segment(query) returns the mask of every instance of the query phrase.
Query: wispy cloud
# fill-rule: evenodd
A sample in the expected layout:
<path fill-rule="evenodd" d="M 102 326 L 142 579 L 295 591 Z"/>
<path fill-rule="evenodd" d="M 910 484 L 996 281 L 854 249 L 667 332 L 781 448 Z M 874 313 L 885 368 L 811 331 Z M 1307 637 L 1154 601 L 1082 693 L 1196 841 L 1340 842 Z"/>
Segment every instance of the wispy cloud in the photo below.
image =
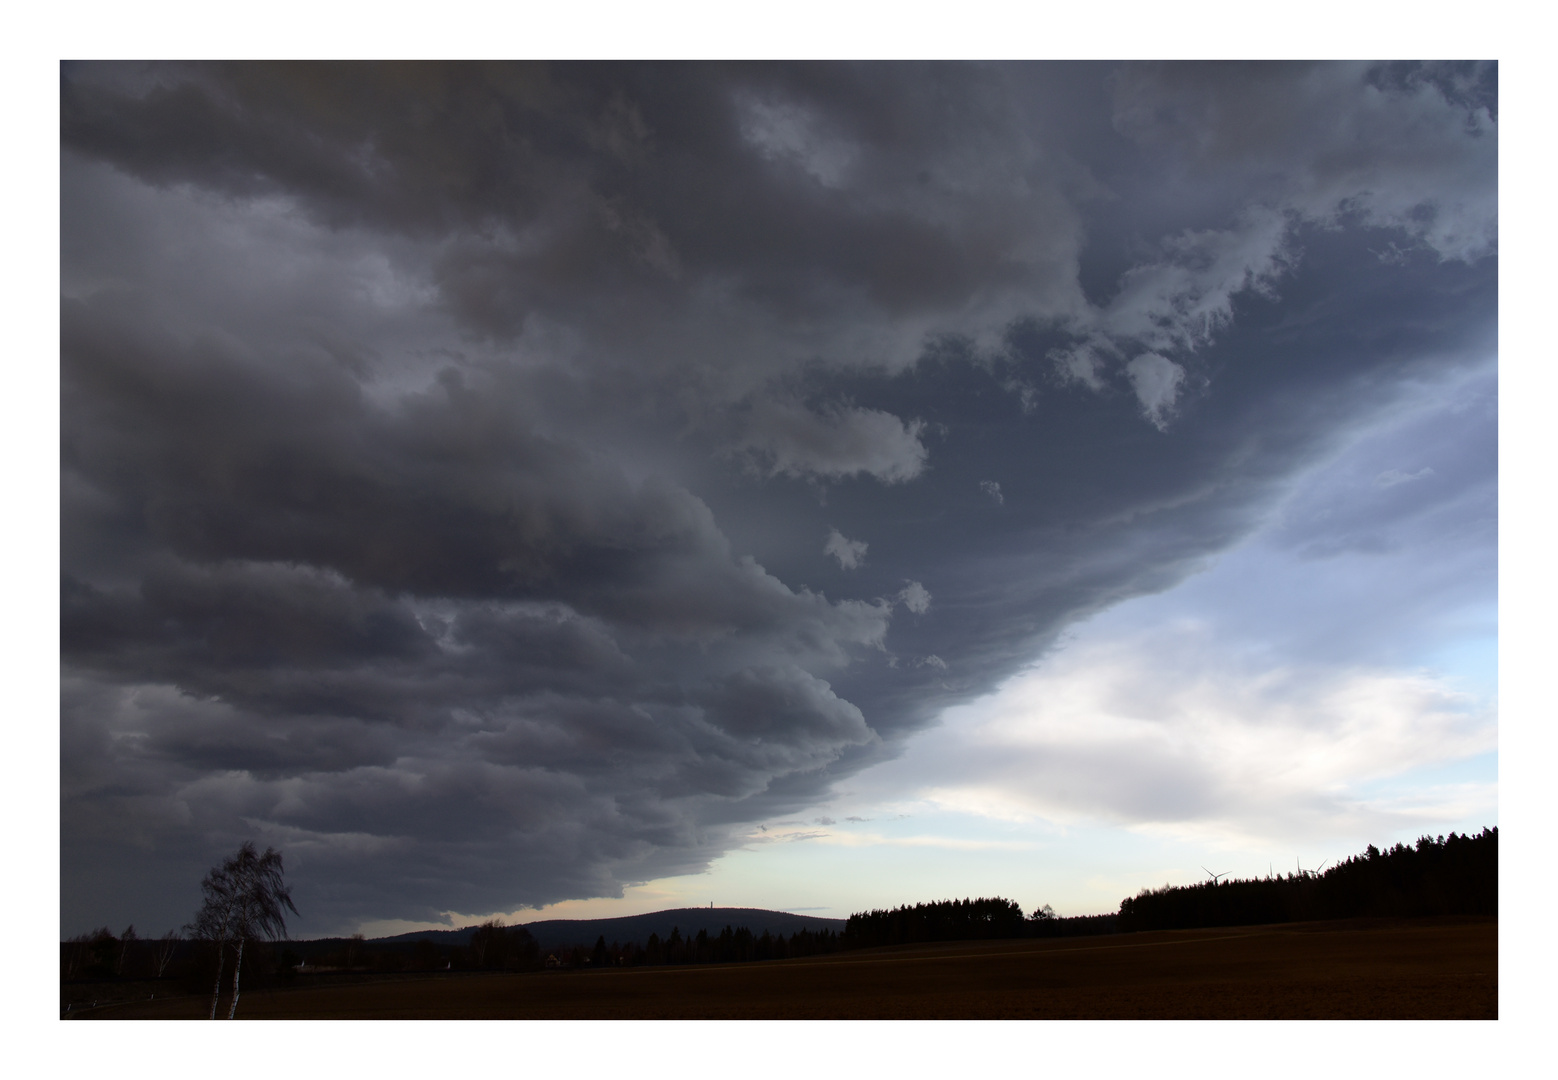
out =
<path fill-rule="evenodd" d="M 1382 488 L 1392 487 L 1404 483 L 1408 483 L 1425 479 L 1434 475 L 1434 470 L 1430 467 L 1425 467 L 1411 474 L 1394 469 L 1381 472 L 1375 479 L 1376 485 Z"/>

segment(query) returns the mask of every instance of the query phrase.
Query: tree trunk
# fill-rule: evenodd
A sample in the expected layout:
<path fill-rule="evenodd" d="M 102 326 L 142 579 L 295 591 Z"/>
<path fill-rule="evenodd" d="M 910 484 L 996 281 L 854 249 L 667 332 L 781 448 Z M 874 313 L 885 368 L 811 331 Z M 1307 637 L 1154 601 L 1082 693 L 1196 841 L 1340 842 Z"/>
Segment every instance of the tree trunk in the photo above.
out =
<path fill-rule="evenodd" d="M 210 1020 L 215 1020 L 218 1005 L 223 967 L 225 959 L 225 942 L 218 941 L 218 965 L 210 1014 Z"/>
<path fill-rule="evenodd" d="M 242 956 L 245 939 L 240 937 L 238 946 L 233 979 L 233 995 L 228 1020 L 234 1019 L 239 998 L 239 981 Z"/>

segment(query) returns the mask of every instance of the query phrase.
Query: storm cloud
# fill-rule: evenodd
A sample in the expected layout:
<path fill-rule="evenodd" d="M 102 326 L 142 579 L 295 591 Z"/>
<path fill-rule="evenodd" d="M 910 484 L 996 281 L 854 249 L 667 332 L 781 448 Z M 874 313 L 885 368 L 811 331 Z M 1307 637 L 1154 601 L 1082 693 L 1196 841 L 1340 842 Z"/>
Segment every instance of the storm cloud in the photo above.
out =
<path fill-rule="evenodd" d="M 248 836 L 284 848 L 306 930 L 538 906 L 707 867 L 759 820 L 816 806 L 841 779 L 898 754 L 941 715 L 1032 663 L 1075 621 L 1176 583 L 1266 523 L 1286 484 L 1407 387 L 1491 355 L 1496 317 L 1496 70 L 1489 65 L 475 64 L 170 64 L 66 64 L 61 89 L 62 918 L 68 933 L 105 921 L 182 922 L 207 865 Z M 1456 468 L 1436 458 L 1368 481 L 1403 506 Z"/>

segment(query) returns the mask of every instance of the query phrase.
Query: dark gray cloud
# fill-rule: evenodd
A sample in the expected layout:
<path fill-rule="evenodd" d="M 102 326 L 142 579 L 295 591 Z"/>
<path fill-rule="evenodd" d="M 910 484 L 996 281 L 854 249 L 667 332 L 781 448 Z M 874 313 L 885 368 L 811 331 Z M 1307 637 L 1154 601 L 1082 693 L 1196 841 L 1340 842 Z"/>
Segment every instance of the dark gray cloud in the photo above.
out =
<path fill-rule="evenodd" d="M 1073 619 L 1176 581 L 1262 521 L 1284 481 L 1404 380 L 1484 358 L 1492 349 L 1496 295 L 1492 68 L 913 65 L 67 65 L 62 88 L 62 914 L 68 931 L 120 916 L 120 896 L 146 924 L 181 920 L 205 863 L 250 834 L 286 849 L 309 926 L 514 909 L 706 867 L 750 820 L 805 810 L 841 776 L 896 752 L 946 705 L 984 691 L 1035 656 Z M 1378 494 L 1405 507 L 1429 482 L 1456 483 L 1455 461 L 1413 457 Z"/>

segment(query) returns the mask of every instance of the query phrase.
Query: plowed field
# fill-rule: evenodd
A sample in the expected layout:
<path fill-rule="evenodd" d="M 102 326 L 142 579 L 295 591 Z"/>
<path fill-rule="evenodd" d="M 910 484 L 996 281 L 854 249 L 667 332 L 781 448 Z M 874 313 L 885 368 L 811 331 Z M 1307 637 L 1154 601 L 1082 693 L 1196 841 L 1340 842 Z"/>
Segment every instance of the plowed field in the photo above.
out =
<path fill-rule="evenodd" d="M 416 1019 L 931 1018 L 1093 1019 L 1294 1018 L 1497 1019 L 1497 921 L 1491 918 L 1320 923 L 1160 932 L 1065 940 L 944 943 L 858 951 L 812 959 L 729 965 L 594 971 L 406 977 L 368 984 L 310 987 L 243 994 L 240 1018 Z M 190 997 L 112 1006 L 77 1015 L 104 1019 L 204 1018 L 210 1000 Z"/>

